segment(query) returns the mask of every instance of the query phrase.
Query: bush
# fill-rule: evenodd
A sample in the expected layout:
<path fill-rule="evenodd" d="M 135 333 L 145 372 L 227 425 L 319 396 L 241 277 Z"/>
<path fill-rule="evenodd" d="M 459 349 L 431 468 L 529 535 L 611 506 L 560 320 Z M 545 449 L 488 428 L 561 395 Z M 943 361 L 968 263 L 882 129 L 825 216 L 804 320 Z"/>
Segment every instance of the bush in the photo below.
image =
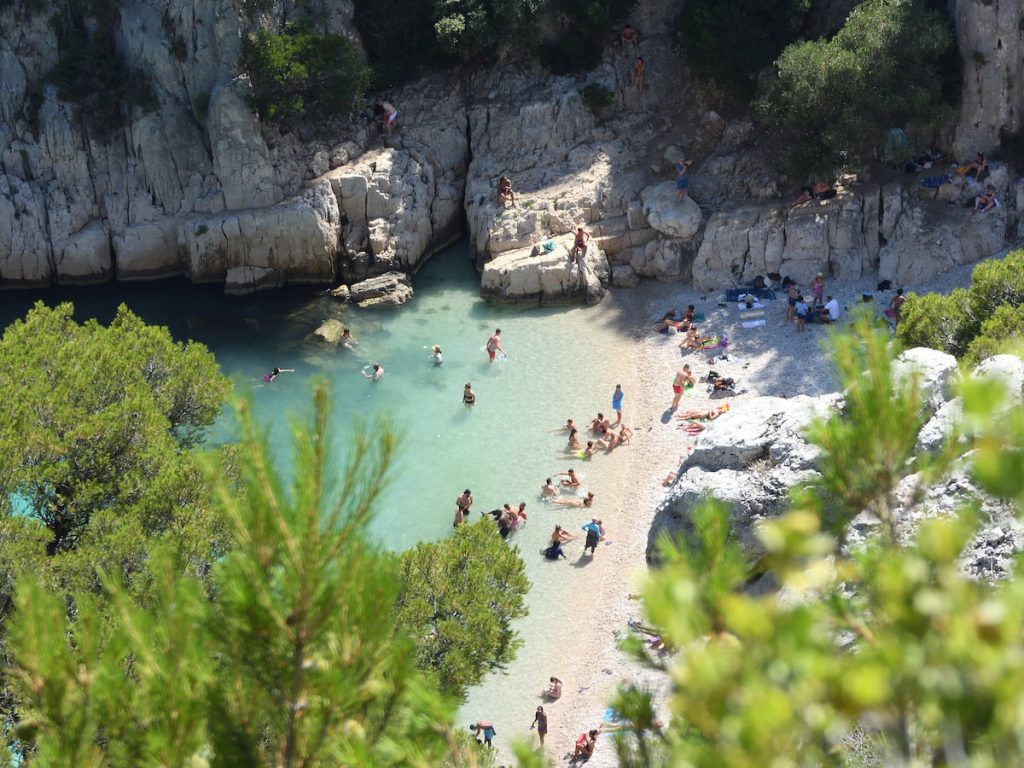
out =
<path fill-rule="evenodd" d="M 288 23 L 280 34 L 262 30 L 244 40 L 242 51 L 243 63 L 251 78 L 257 110 L 262 118 L 274 121 L 290 121 L 302 118 L 321 120 L 349 112 L 368 85 L 369 74 L 349 40 L 338 35 L 318 34 L 307 21 Z"/>
<path fill-rule="evenodd" d="M 626 19 L 637 0 L 610 0 L 603 2 L 596 0 L 550 0 L 548 7 L 562 22 L 562 32 L 558 37 L 543 44 L 540 50 L 541 62 L 554 73 L 561 74 L 584 71 L 596 67 L 601 61 L 604 46 L 611 32 Z"/>
<path fill-rule="evenodd" d="M 850 161 L 870 152 L 886 129 L 929 117 L 942 101 L 944 63 L 954 42 L 948 18 L 925 6 L 924 0 L 867 0 L 854 9 L 839 32 L 830 40 L 795 43 L 787 47 L 776 62 L 778 76 L 761 84 L 754 112 L 761 126 L 785 148 L 785 161 L 793 174 L 820 173 L 838 166 L 841 151 Z"/>
<path fill-rule="evenodd" d="M 579 92 L 583 101 L 590 110 L 596 114 L 601 110 L 614 104 L 615 100 L 615 95 L 611 90 L 604 86 L 599 84 L 590 83 L 581 88 Z"/>
<path fill-rule="evenodd" d="M 970 367 L 974 367 L 986 358 L 1005 352 L 1017 341 L 1024 337 L 1024 306 L 1004 304 L 996 308 L 993 314 L 981 323 L 978 334 L 969 343 L 964 358 L 965 363 Z"/>
<path fill-rule="evenodd" d="M 509 42 L 522 39 L 529 34 L 535 16 L 544 0 L 436 0 L 433 4 L 434 30 L 439 44 L 446 53 L 464 61 L 471 61 L 493 56 L 495 48 Z"/>
<path fill-rule="evenodd" d="M 689 0 L 683 12 L 676 20 L 676 34 L 685 51 L 688 66 L 699 77 L 712 80 L 742 98 L 749 99 L 754 95 L 756 75 L 766 67 L 770 66 L 786 45 L 798 36 L 811 5 L 810 0 Z"/>
<path fill-rule="evenodd" d="M 902 310 L 902 318 L 898 328 L 898 338 L 904 346 L 928 346 L 964 358 L 966 363 L 973 365 L 1004 348 L 1024 334 L 1024 250 L 1016 250 L 1001 260 L 990 260 L 979 264 L 973 271 L 969 288 L 956 290 L 947 296 L 935 294 L 910 295 Z"/>
<path fill-rule="evenodd" d="M 372 70 L 374 89 L 392 88 L 418 76 L 428 67 L 450 63 L 438 45 L 433 27 L 432 4 L 421 0 L 355 0 L 354 20 L 364 44 Z"/>

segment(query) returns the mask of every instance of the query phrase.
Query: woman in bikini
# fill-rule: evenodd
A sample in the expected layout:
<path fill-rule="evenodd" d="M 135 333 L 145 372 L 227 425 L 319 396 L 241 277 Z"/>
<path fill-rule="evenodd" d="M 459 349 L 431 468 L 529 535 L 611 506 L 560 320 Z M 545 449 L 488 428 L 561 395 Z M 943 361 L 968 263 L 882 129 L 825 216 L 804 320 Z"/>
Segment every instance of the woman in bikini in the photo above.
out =
<path fill-rule="evenodd" d="M 564 498 L 552 499 L 550 503 L 566 506 L 576 507 L 591 508 L 594 501 L 594 493 L 589 491 L 587 495 L 584 499 L 574 498 Z"/>
<path fill-rule="evenodd" d="M 581 448 L 581 444 L 578 439 L 577 434 L 577 430 L 574 426 L 569 432 L 568 443 L 568 449 L 577 450 Z"/>

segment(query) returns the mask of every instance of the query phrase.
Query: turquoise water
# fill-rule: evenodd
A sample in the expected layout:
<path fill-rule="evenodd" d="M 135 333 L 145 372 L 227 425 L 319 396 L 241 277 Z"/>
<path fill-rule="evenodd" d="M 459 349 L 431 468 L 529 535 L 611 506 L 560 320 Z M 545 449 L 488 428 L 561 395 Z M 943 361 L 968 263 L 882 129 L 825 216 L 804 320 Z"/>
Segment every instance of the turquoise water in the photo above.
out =
<path fill-rule="evenodd" d="M 440 537 L 450 532 L 455 497 L 466 487 L 473 489 L 476 510 L 489 510 L 507 502 L 527 501 L 529 513 L 538 506 L 538 490 L 546 476 L 580 464 L 563 450 L 564 436 L 555 430 L 570 416 L 581 422 L 600 410 L 608 412 L 616 377 L 616 350 L 621 331 L 616 314 L 599 309 L 524 310 L 492 306 L 478 298 L 479 279 L 462 243 L 435 256 L 414 279 L 416 298 L 400 309 L 361 310 L 307 288 L 243 297 L 224 297 L 219 286 L 193 286 L 183 281 L 119 284 L 38 292 L 0 293 L 0 326 L 24 314 L 35 301 L 74 301 L 79 322 L 93 316 L 106 323 L 122 301 L 148 322 L 167 326 L 175 337 L 196 339 L 207 345 L 239 389 L 252 388 L 256 412 L 267 426 L 277 455 L 287 464 L 288 424 L 308 411 L 311 378 L 325 376 L 332 386 L 336 426 L 342 441 L 356 418 L 390 416 L 403 435 L 400 458 L 380 504 L 372 530 L 389 548 L 403 549 L 420 540 Z M 327 317 L 337 317 L 350 326 L 360 344 L 352 352 L 310 341 L 308 335 Z M 500 325 L 508 359 L 490 364 L 482 348 L 488 335 Z M 386 373 L 380 382 L 367 381 L 359 372 L 369 362 L 381 362 Z M 478 403 L 470 409 L 460 402 L 464 383 L 472 382 Z M 296 369 L 265 385 L 261 375 L 276 366 Z M 212 438 L 231 439 L 231 419 L 222 419 Z M 440 368 L 432 364 L 429 347 L 441 344 L 445 362 Z M 538 541 L 524 531 L 521 538 L 539 546 L 544 536 L 537 526 L 530 526 Z"/>

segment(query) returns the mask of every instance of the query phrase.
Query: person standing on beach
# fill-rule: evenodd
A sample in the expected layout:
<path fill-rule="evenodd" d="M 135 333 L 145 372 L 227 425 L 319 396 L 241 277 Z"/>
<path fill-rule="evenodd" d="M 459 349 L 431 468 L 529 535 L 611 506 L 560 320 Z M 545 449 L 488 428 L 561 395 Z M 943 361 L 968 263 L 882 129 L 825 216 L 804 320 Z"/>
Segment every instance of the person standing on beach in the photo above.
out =
<path fill-rule="evenodd" d="M 674 410 L 678 407 L 683 391 L 684 385 L 693 379 L 687 364 L 682 368 L 678 369 L 672 384 L 674 395 L 670 410 Z"/>
<path fill-rule="evenodd" d="M 621 425 L 622 417 L 622 403 L 624 395 L 621 384 L 616 384 L 612 399 L 612 409 L 616 412 L 617 418 L 615 426 Z"/>
<path fill-rule="evenodd" d="M 493 363 L 497 352 L 505 354 L 500 342 L 501 329 L 497 328 L 492 336 L 488 340 L 486 344 L 486 350 L 488 354 L 490 363 Z"/>
<path fill-rule="evenodd" d="M 474 735 L 479 738 L 482 734 L 484 747 L 492 748 L 492 738 L 496 735 L 496 731 L 492 723 L 485 721 L 478 721 L 470 726 L 469 729 L 474 732 Z"/>
<path fill-rule="evenodd" d="M 544 743 L 544 739 L 548 729 L 547 716 L 542 706 L 538 706 L 535 713 L 535 717 L 529 729 L 532 730 L 536 727 L 540 744 L 543 748 Z"/>

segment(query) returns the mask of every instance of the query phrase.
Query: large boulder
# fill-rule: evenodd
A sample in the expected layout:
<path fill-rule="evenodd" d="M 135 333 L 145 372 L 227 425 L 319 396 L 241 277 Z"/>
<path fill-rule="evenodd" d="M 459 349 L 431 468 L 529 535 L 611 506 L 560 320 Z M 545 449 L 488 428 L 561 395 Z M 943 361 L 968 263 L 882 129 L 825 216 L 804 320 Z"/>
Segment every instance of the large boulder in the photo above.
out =
<path fill-rule="evenodd" d="M 338 344 L 344 331 L 345 326 L 341 321 L 333 318 L 329 318 L 322 323 L 312 334 L 314 339 L 329 344 L 334 345 Z"/>
<path fill-rule="evenodd" d="M 591 245 L 577 265 L 573 265 L 569 252 L 573 242 L 571 236 L 549 241 L 553 247 L 549 251 L 541 244 L 502 253 L 484 265 L 481 283 L 481 295 L 492 300 L 509 303 L 530 303 L 543 305 L 564 304 L 596 304 L 603 298 L 611 273 L 606 256 L 598 247 Z"/>
<path fill-rule="evenodd" d="M 389 272 L 354 284 L 349 287 L 349 299 L 362 308 L 381 305 L 390 306 L 397 306 L 405 303 L 414 296 L 410 280 L 407 274 L 400 272 Z"/>
<path fill-rule="evenodd" d="M 953 396 L 959 370 L 955 357 L 941 351 L 922 347 L 905 350 L 894 362 L 893 373 L 897 379 L 905 379 L 909 376 L 916 376 L 924 401 L 925 406 L 930 414 L 938 410 L 942 404 L 950 400 Z"/>
<path fill-rule="evenodd" d="M 650 226 L 662 234 L 685 241 L 694 237 L 701 226 L 702 216 L 699 206 L 689 196 L 677 200 L 674 182 L 666 182 L 655 186 L 645 188 L 641 194 L 644 213 Z"/>

